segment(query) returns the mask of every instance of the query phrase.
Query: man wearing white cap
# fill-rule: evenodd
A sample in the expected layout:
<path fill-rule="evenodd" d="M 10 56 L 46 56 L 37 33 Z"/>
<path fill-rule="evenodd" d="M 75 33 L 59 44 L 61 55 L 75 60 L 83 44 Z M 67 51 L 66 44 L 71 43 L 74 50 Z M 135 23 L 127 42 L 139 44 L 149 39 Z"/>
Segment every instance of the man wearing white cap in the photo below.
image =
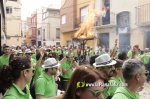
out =
<path fill-rule="evenodd" d="M 33 53 L 30 49 L 26 49 L 25 52 L 26 57 L 30 60 L 33 67 L 36 65 L 36 60 L 32 58 Z"/>
<path fill-rule="evenodd" d="M 42 99 L 49 98 L 55 96 L 56 96 L 57 89 L 56 87 L 55 78 L 54 80 L 54 75 L 56 75 L 58 66 L 60 66 L 60 62 L 59 64 L 55 59 L 56 58 L 48 58 L 48 59 L 44 61 L 44 65 L 42 67 L 45 69 L 44 72 L 38 79 L 35 83 L 35 89 L 36 99 Z"/>
<path fill-rule="evenodd" d="M 103 54 L 99 56 L 95 59 L 95 63 L 92 65 L 95 67 L 107 77 L 108 79 L 113 76 L 113 70 L 115 69 L 113 65 L 117 64 L 116 63 L 116 61 L 111 59 L 109 55 L 107 54 Z M 104 98 L 105 99 L 107 98 L 108 95 L 109 97 L 110 93 L 107 93 L 107 90 L 104 94 L 103 92 Z"/>

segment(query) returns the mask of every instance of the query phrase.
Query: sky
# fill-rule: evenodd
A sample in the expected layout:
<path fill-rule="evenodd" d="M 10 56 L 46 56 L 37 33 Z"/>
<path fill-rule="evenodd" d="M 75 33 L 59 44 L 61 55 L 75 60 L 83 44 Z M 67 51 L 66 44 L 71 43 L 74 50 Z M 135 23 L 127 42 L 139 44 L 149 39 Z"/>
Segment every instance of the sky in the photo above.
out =
<path fill-rule="evenodd" d="M 21 12 L 22 20 L 26 20 L 26 17 L 30 17 L 33 12 L 37 10 L 35 9 L 40 9 L 42 7 L 48 7 L 49 6 L 54 8 L 58 7 L 56 8 L 60 8 L 61 2 L 61 0 L 21 0 L 22 6 L 22 10 L 21 8 L 22 11 Z"/>

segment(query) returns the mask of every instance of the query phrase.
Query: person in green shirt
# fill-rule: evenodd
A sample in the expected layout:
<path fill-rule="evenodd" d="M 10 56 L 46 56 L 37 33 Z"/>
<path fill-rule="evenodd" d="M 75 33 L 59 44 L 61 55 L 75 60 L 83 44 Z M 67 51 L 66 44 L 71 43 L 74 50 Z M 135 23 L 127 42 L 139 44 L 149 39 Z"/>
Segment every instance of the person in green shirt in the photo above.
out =
<path fill-rule="evenodd" d="M 92 47 L 91 46 L 90 51 L 89 53 L 90 57 L 94 55 L 95 53 Z"/>
<path fill-rule="evenodd" d="M 18 50 L 17 52 L 17 56 L 18 56 L 22 57 L 23 55 L 23 54 L 22 50 Z"/>
<path fill-rule="evenodd" d="M 93 65 L 95 68 L 99 70 L 99 72 L 101 72 L 108 78 L 106 79 L 110 79 L 110 77 L 112 77 L 114 75 L 113 72 L 115 69 L 113 65 L 117 64 L 116 63 L 116 61 L 111 59 L 109 55 L 107 54 L 103 54 L 99 56 L 95 59 L 95 63 Z M 110 96 L 110 92 L 108 90 L 109 87 L 106 87 L 106 90 L 103 92 L 104 98 L 105 99 L 109 96 Z"/>
<path fill-rule="evenodd" d="M 74 70 L 74 68 L 78 67 L 78 65 L 76 61 L 75 60 L 71 54 L 70 56 L 66 56 L 67 60 L 64 62 L 63 63 L 61 66 L 62 73 L 61 78 L 62 76 L 62 85 L 64 89 L 65 91 L 69 80 L 70 79 L 72 74 Z"/>
<path fill-rule="evenodd" d="M 112 97 L 118 87 L 121 86 L 122 84 L 124 84 L 124 80 L 122 79 L 122 68 L 121 67 L 122 67 L 122 62 L 116 60 L 117 63 L 114 65 L 115 69 L 113 73 L 114 73 L 113 77 L 110 78 L 109 82 L 110 84 L 115 84 L 116 86 L 113 86 L 113 85 L 112 86 L 108 86 L 108 90 L 107 90 L 107 93 L 109 93 L 109 96 L 106 96 L 107 97 L 107 99 L 110 99 L 110 97 Z M 108 94 L 105 94 L 108 95 Z M 109 98 L 108 98 L 109 97 Z"/>
<path fill-rule="evenodd" d="M 122 67 L 122 71 L 124 79 L 125 79 L 125 84 L 126 82 L 127 86 L 117 88 L 117 89 L 113 97 L 111 98 L 114 99 L 139 99 L 139 95 L 138 92 L 142 90 L 138 90 L 141 89 L 144 85 L 145 80 L 146 82 L 147 76 L 149 73 L 149 71 L 145 70 L 144 64 L 138 59 L 130 59 L 126 61 L 125 61 Z"/>
<path fill-rule="evenodd" d="M 5 46 L 3 49 L 4 54 L 0 57 L 0 67 L 1 69 L 4 65 L 8 65 L 9 63 L 10 49 L 10 47 L 9 46 Z"/>
<path fill-rule="evenodd" d="M 47 58 L 47 54 L 45 52 L 41 51 L 40 50 L 38 54 L 37 52 L 36 59 L 37 61 L 38 59 L 36 66 L 35 65 L 35 70 L 33 80 L 33 84 L 31 85 L 35 85 L 34 84 L 42 73 L 43 73 L 44 68 L 41 66 L 45 63 L 44 62 Z"/>
<path fill-rule="evenodd" d="M 41 76 L 39 77 L 35 83 L 35 89 L 36 99 L 50 98 L 51 97 L 56 96 L 57 88 L 56 89 L 56 84 L 55 80 L 54 75 L 56 75 L 58 66 L 60 66 L 60 63 L 57 62 L 55 58 L 49 58 L 44 61 L 44 65 L 42 67 L 45 69 Z"/>
<path fill-rule="evenodd" d="M 36 64 L 36 60 L 32 58 L 32 56 L 33 52 L 29 49 L 26 49 L 25 54 L 28 59 L 30 59 L 32 65 L 34 68 Z"/>
<path fill-rule="evenodd" d="M 0 73 L 0 90 L 2 90 L 6 91 L 5 94 L 4 94 L 2 99 L 32 99 L 31 95 L 30 94 L 29 87 L 28 89 L 27 82 L 28 84 L 31 80 L 33 75 L 33 71 L 34 69 L 32 68 L 30 60 L 25 57 L 16 57 L 10 62 L 9 66 L 5 67 L 3 67 Z"/>

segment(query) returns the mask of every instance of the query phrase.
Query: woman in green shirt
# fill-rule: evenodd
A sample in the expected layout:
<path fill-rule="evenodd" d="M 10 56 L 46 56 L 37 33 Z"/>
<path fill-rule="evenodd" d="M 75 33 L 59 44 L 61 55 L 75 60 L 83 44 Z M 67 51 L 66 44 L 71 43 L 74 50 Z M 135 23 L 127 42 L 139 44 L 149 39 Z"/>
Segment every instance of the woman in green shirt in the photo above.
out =
<path fill-rule="evenodd" d="M 24 57 L 16 57 L 10 62 L 9 66 L 4 67 L 0 72 L 0 90 L 4 89 L 7 90 L 4 95 L 3 98 L 4 99 L 32 99 L 30 93 L 29 88 L 25 85 L 31 81 L 33 73 L 33 68 L 30 67 L 32 67 L 31 64 L 30 60 Z"/>

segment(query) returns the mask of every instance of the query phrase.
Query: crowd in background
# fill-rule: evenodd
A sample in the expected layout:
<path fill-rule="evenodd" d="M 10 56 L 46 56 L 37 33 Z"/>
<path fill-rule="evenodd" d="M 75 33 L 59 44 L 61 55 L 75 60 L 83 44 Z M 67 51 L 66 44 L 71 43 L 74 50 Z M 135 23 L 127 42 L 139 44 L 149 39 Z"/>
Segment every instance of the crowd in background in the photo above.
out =
<path fill-rule="evenodd" d="M 150 76 L 148 75 L 150 70 L 150 49 L 146 47 L 144 51 L 140 50 L 138 44 L 132 47 L 126 52 L 121 52 L 117 46 L 117 41 L 116 39 L 114 47 L 112 50 L 108 51 L 103 47 L 98 47 L 95 51 L 92 47 L 86 46 L 83 48 L 81 45 L 73 47 L 73 46 L 68 47 L 64 46 L 49 46 L 45 47 L 27 46 L 9 46 L 5 45 L 2 49 L 2 54 L 0 58 L 0 91 L 3 95 L 3 99 L 64 99 L 120 99 L 120 97 L 124 97 L 121 99 L 138 99 L 139 95 L 138 92 L 142 90 L 144 83 L 150 81 Z M 110 84 L 114 83 L 120 85 L 118 84 L 126 83 L 128 86 L 121 87 L 117 86 L 85 86 L 83 82 L 88 83 L 100 83 L 98 82 Z M 57 95 L 61 93 L 63 95 Z"/>

